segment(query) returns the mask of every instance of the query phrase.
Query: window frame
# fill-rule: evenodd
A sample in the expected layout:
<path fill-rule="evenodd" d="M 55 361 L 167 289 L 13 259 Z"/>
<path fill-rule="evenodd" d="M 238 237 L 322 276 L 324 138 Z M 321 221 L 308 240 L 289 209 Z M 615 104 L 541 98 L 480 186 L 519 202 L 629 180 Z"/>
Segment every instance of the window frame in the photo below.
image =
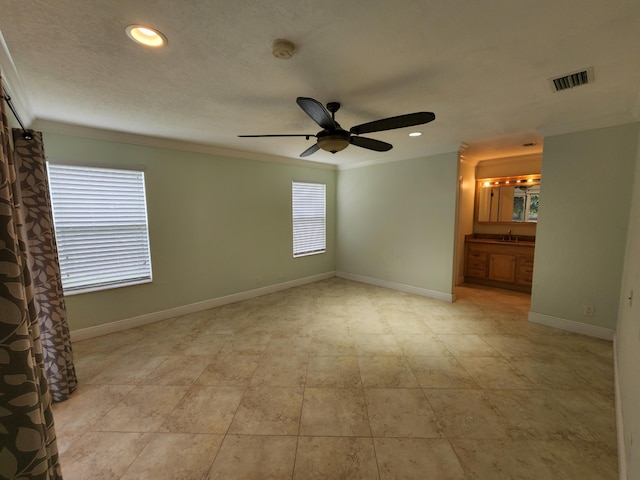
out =
<path fill-rule="evenodd" d="M 48 162 L 47 167 L 51 203 L 62 281 L 63 292 L 66 296 L 107 290 L 150 283 L 153 281 L 153 275 L 149 227 L 146 181 L 146 176 L 143 168 L 137 167 L 94 165 L 84 163 Z M 138 275 L 132 273 L 115 278 L 105 279 L 101 282 L 95 279 L 82 282 L 77 281 L 70 287 L 65 273 L 70 271 L 67 261 L 68 245 L 81 246 L 83 242 L 68 241 L 68 233 L 74 228 L 78 231 L 89 231 L 93 229 L 94 237 L 86 243 L 96 252 L 101 250 L 95 247 L 96 238 L 95 234 L 96 226 L 105 228 L 105 222 L 122 216 L 123 209 L 136 209 L 138 224 L 124 222 L 111 225 L 112 239 L 118 240 L 116 229 L 124 228 L 129 233 L 137 234 L 136 238 L 130 240 L 126 245 L 138 247 L 139 254 L 129 255 L 130 259 L 144 261 L 130 270 L 136 271 Z M 97 222 L 91 226 L 77 227 L 66 227 L 67 233 L 61 233 L 65 227 L 60 226 L 68 219 L 69 212 L 62 214 L 58 196 L 61 189 L 59 182 L 55 177 L 60 175 L 65 168 L 87 177 L 103 175 L 103 181 L 109 175 L 118 175 L 126 177 L 126 181 L 133 182 L 133 188 L 125 190 L 126 195 L 138 197 L 131 205 L 120 204 L 121 209 L 115 209 L 112 213 L 104 214 L 101 219 L 103 223 Z M 94 200 L 101 194 L 113 193 L 116 180 L 112 179 L 112 183 L 104 182 L 104 186 L 94 191 Z M 90 215 L 83 209 L 82 216 L 96 220 L 95 212 Z M 106 257 L 102 264 L 96 263 L 97 268 L 110 264 L 110 259 Z M 110 254 L 121 256 L 120 247 L 115 248 Z M 67 184 L 62 190 L 79 181 L 67 179 Z M 75 275 L 82 271 L 82 267 L 70 268 Z M 75 201 L 81 202 L 79 194 Z M 87 261 L 85 267 L 89 270 Z M 143 242 L 139 248 L 141 238 Z M 92 195 L 85 192 L 86 196 Z"/>
<path fill-rule="evenodd" d="M 291 193 L 291 201 L 292 209 L 291 213 L 292 225 L 292 246 L 293 258 L 300 258 L 327 253 L 327 218 L 326 211 L 327 199 L 326 195 L 327 185 L 323 182 L 316 182 L 292 180 Z M 298 211 L 301 215 L 296 216 L 296 207 L 301 205 L 296 205 L 296 193 L 300 193 L 296 186 L 311 190 L 315 187 L 321 187 L 321 193 L 317 192 L 306 192 L 314 196 L 320 194 L 322 198 L 322 205 L 319 210 L 319 203 L 306 205 L 307 212 L 302 212 Z M 299 236 L 302 231 L 311 229 L 311 240 L 303 241 Z M 301 223 L 307 223 L 306 229 Z M 306 244 L 306 249 L 300 247 Z M 317 198 L 313 197 L 311 198 L 317 201 Z M 321 215 L 317 214 L 321 211 Z"/>

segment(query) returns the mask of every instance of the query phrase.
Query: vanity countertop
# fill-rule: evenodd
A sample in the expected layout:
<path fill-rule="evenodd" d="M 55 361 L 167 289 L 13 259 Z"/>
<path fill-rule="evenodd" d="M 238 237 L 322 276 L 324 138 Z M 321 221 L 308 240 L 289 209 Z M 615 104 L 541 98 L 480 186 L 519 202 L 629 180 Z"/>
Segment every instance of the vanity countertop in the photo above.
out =
<path fill-rule="evenodd" d="M 487 234 L 471 234 L 465 236 L 465 241 L 477 243 L 500 244 L 531 246 L 535 246 L 535 236 L 517 235 L 511 235 L 511 240 L 509 240 L 509 235 Z"/>

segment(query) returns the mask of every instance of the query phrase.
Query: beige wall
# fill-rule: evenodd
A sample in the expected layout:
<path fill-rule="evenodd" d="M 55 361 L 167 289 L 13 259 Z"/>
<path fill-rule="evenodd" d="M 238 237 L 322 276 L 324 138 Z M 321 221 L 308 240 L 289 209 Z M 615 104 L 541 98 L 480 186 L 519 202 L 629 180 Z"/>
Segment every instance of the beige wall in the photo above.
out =
<path fill-rule="evenodd" d="M 458 156 L 457 151 L 418 159 L 394 162 L 339 171 L 337 210 L 338 227 L 337 248 L 338 254 L 337 271 L 413 287 L 451 296 L 453 291 L 456 203 L 458 175 Z"/>
<path fill-rule="evenodd" d="M 640 377 L 637 372 L 640 361 L 640 142 L 636 154 L 635 176 L 631 212 L 629 219 L 629 233 L 627 238 L 622 287 L 620 292 L 619 311 L 616 336 L 616 348 L 618 371 L 619 398 L 621 406 L 622 431 L 618 433 L 622 440 L 620 447 L 622 468 L 626 470 L 628 479 L 640 478 L 640 408 Z M 633 301 L 628 300 L 633 290 Z"/>
<path fill-rule="evenodd" d="M 335 218 L 336 172 L 335 168 L 314 168 L 222 157 L 212 155 L 45 133 L 44 142 L 47 158 L 54 163 L 68 162 L 113 167 L 142 167 L 145 172 L 153 279 L 151 284 L 66 296 L 70 329 L 75 330 L 161 311 L 328 272 L 335 271 Z M 294 259 L 292 255 L 291 210 L 291 180 L 322 182 L 327 183 L 327 253 Z"/>
<path fill-rule="evenodd" d="M 637 151 L 639 128 L 638 123 L 545 138 L 545 148 L 543 160 L 541 192 L 532 295 L 531 312 L 561 319 L 612 329 L 616 326 L 623 262 L 629 222 L 633 174 Z M 594 307 L 594 316 L 588 317 L 582 313 L 586 304 Z"/>

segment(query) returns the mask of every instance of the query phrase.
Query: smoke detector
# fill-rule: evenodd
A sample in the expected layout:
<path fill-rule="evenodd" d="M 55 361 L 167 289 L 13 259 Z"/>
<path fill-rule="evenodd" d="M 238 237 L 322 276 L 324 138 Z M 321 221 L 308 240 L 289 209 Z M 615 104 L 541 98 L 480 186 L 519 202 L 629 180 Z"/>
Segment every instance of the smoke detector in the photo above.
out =
<path fill-rule="evenodd" d="M 276 39 L 273 43 L 272 49 L 272 53 L 275 58 L 286 60 L 292 58 L 295 48 L 294 44 L 290 41 L 285 39 Z"/>

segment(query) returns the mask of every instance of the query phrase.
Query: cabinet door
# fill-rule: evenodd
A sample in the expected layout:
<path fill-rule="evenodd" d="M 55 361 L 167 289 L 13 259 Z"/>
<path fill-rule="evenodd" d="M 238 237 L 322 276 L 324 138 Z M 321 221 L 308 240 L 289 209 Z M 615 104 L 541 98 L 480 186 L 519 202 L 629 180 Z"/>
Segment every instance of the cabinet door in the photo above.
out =
<path fill-rule="evenodd" d="M 516 264 L 516 256 L 512 255 L 489 253 L 489 279 L 499 281 L 513 283 L 515 282 Z"/>

